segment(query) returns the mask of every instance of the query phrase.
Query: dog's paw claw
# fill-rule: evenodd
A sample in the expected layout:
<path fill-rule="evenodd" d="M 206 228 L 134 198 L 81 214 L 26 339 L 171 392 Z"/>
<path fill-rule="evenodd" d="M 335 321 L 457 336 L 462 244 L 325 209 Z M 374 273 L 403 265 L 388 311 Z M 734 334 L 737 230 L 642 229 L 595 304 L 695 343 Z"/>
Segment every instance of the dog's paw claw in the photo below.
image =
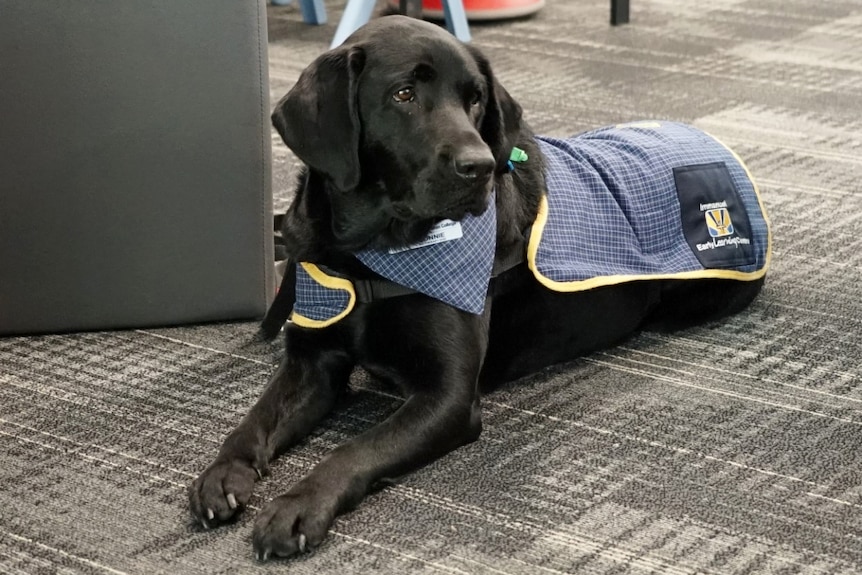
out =
<path fill-rule="evenodd" d="M 256 559 L 260 562 L 265 562 L 269 559 L 270 553 L 270 549 L 265 549 L 267 550 L 261 550 L 256 553 Z"/>
<path fill-rule="evenodd" d="M 189 503 L 192 514 L 207 530 L 230 521 L 244 508 L 252 494 L 256 476 L 249 464 L 240 460 L 214 462 L 192 484 L 189 490 Z"/>
<path fill-rule="evenodd" d="M 318 496 L 319 492 L 294 488 L 294 490 L 271 501 L 263 508 L 256 519 L 253 534 L 253 544 L 258 556 L 264 553 L 274 557 L 287 557 L 309 552 L 322 542 L 336 514 L 337 498 Z"/>

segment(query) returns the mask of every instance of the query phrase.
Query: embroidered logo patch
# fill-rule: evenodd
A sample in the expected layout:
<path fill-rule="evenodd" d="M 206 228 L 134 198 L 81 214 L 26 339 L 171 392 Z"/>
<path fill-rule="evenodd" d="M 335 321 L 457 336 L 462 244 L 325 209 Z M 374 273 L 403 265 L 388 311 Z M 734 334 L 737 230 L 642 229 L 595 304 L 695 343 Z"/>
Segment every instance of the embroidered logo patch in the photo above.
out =
<path fill-rule="evenodd" d="M 730 215 L 726 207 L 720 207 L 722 208 L 706 210 L 705 215 L 706 224 L 711 237 L 719 237 L 732 235 L 734 230 Z"/>
<path fill-rule="evenodd" d="M 674 179 L 680 204 L 683 233 L 694 254 L 705 269 L 726 268 L 735 268 L 755 263 L 756 255 L 752 241 L 751 224 L 739 193 L 725 162 L 708 163 L 673 168 Z"/>

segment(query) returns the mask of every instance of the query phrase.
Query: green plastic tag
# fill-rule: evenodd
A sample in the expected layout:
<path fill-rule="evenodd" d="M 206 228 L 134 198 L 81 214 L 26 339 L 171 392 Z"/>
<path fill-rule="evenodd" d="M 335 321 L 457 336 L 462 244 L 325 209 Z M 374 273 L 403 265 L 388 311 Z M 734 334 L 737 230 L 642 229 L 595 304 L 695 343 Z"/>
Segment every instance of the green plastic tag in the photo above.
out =
<path fill-rule="evenodd" d="M 510 161 L 519 163 L 527 161 L 528 157 L 527 153 L 523 150 L 514 146 L 509 157 Z"/>

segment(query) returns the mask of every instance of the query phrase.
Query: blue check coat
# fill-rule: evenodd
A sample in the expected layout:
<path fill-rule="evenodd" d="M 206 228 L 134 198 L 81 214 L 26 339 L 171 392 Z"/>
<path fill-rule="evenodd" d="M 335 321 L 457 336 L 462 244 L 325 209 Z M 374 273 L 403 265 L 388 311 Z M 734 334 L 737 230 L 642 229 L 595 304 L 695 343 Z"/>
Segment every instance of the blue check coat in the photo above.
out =
<path fill-rule="evenodd" d="M 536 221 L 531 227 L 526 259 L 537 280 L 550 289 L 567 292 L 638 280 L 720 278 L 748 281 L 764 276 L 770 259 L 770 235 L 768 222 L 757 188 L 745 166 L 735 153 L 711 136 L 691 126 L 674 122 L 648 121 L 603 128 L 565 139 L 538 137 L 537 141 L 546 161 L 546 189 Z M 363 263 L 383 277 L 471 313 L 482 313 L 494 260 L 496 222 L 493 204 L 483 215 L 461 220 L 461 238 L 392 254 L 382 250 L 364 250 L 355 254 Z M 297 298 L 292 321 L 306 327 L 322 327 L 344 317 L 354 307 L 355 297 L 350 280 L 332 275 L 309 263 L 297 266 Z"/>

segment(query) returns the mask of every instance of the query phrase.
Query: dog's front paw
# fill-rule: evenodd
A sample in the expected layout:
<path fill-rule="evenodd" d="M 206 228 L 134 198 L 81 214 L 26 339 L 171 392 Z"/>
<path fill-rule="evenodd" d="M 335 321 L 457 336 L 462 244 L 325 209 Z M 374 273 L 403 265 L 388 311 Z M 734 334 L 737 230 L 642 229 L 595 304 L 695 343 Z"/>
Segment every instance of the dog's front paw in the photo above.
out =
<path fill-rule="evenodd" d="M 189 489 L 189 500 L 191 513 L 207 529 L 217 526 L 231 520 L 245 507 L 252 493 L 255 481 L 262 476 L 262 472 L 254 468 L 247 461 L 235 460 L 221 461 L 217 460 L 206 469 L 192 484 Z"/>
<path fill-rule="evenodd" d="M 273 556 L 286 557 L 318 546 L 323 540 L 336 515 L 336 506 L 335 501 L 315 494 L 315 490 L 305 490 L 299 485 L 289 492 L 272 500 L 259 514 L 256 520 L 253 533 L 253 542 L 255 554 L 258 560 L 265 561 Z"/>

